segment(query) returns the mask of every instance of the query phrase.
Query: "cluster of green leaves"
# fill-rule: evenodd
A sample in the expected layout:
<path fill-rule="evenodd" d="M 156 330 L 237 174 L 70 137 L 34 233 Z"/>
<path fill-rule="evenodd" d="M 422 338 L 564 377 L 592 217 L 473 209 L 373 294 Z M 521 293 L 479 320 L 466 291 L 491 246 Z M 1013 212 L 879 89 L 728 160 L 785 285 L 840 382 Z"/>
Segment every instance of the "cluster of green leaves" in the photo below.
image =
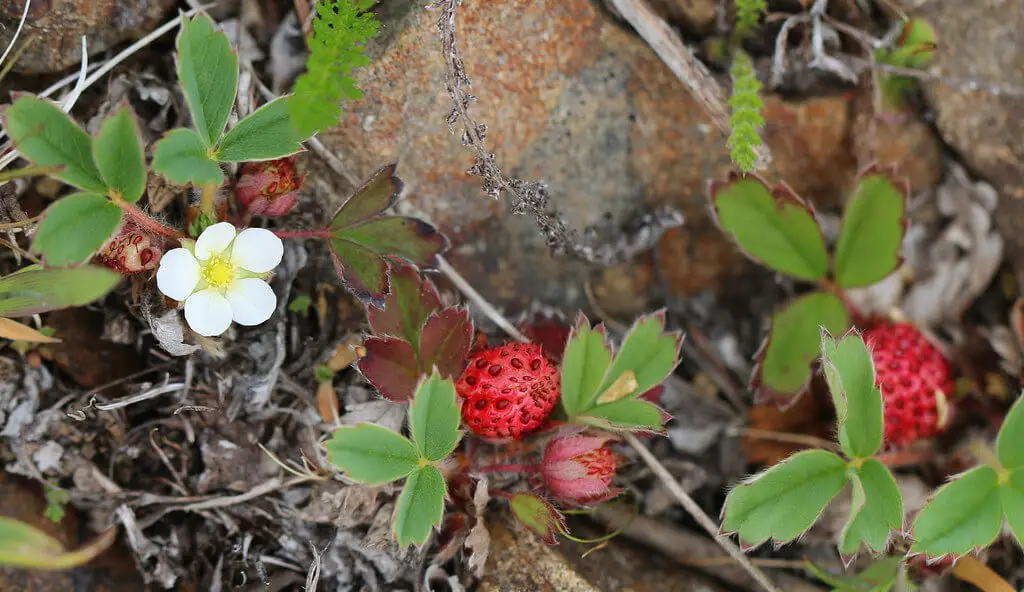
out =
<path fill-rule="evenodd" d="M 458 378 L 473 342 L 474 332 L 468 309 L 457 307 L 442 307 L 440 296 L 432 281 L 423 277 L 414 266 L 400 265 L 394 268 L 390 276 L 390 292 L 382 308 L 373 306 L 368 307 L 368 318 L 373 335 L 364 341 L 366 352 L 357 365 L 360 371 L 382 396 L 394 401 L 408 401 L 412 396 L 420 377 L 434 369 L 444 378 Z"/>
<path fill-rule="evenodd" d="M 805 389 L 812 376 L 812 364 L 818 355 L 821 326 L 833 334 L 842 334 L 850 325 L 850 315 L 835 290 L 868 286 L 891 274 L 901 263 L 900 249 L 906 225 L 905 216 L 909 188 L 905 180 L 896 178 L 895 169 L 872 166 L 863 171 L 847 204 L 838 241 L 832 253 L 827 249 L 821 228 L 812 208 L 784 184 L 773 189 L 755 175 L 734 176 L 724 183 L 712 183 L 710 199 L 717 222 L 752 259 L 778 272 L 803 281 L 817 283 L 820 289 L 806 293 L 785 305 L 773 314 L 769 334 L 758 354 L 758 361 L 752 381 L 762 399 L 790 400 Z"/>
<path fill-rule="evenodd" d="M 919 69 L 928 66 L 932 62 L 937 45 L 935 30 L 928 22 L 918 18 L 913 18 L 901 23 L 899 33 L 894 40 L 892 46 L 884 46 L 877 49 L 874 56 L 877 63 L 903 68 Z M 915 86 L 915 80 L 908 76 L 896 74 L 883 74 L 880 80 L 880 88 L 884 107 L 891 109 L 899 109 L 904 105 L 906 96 Z"/>
<path fill-rule="evenodd" d="M 950 555 L 959 556 L 990 545 L 998 535 L 1005 519 L 1019 544 L 1024 545 L 1024 395 L 1014 403 L 1005 419 L 997 438 L 994 458 L 956 477 L 935 492 L 927 504 L 915 518 L 911 531 L 914 542 L 910 550 L 911 554 L 922 554 L 930 558 Z"/>
<path fill-rule="evenodd" d="M 682 338 L 678 332 L 665 333 L 665 312 L 657 312 L 637 319 L 615 354 L 602 323 L 593 328 L 582 313 L 568 341 L 561 365 L 561 409 L 567 422 L 614 431 L 640 431 L 661 432 L 668 415 L 653 402 L 641 397 L 662 383 L 678 364 Z"/>
<path fill-rule="evenodd" d="M 307 136 L 337 124 L 341 111 L 340 103 L 344 98 L 357 99 L 363 96 L 351 75 L 353 68 L 369 65 L 369 58 L 364 55 L 365 43 L 378 32 L 380 24 L 368 10 L 373 4 L 373 0 L 322 0 L 316 4 L 317 16 L 313 23 L 314 36 L 309 42 L 310 53 L 307 63 L 307 71 L 298 78 L 294 87 L 294 98 L 290 106 L 292 123 L 301 135 Z"/>
<path fill-rule="evenodd" d="M 269 160 L 284 157 L 301 151 L 301 142 L 313 134 L 299 134 L 291 123 L 289 105 L 293 97 L 289 95 L 269 102 L 241 120 L 225 133 L 226 125 L 234 104 L 238 82 L 238 58 L 224 32 L 217 29 L 209 17 L 202 13 L 183 21 L 177 39 L 177 72 L 195 129 L 179 128 L 170 131 L 155 145 L 152 168 L 174 183 L 212 184 L 219 185 L 225 179 L 219 163 Z"/>
<path fill-rule="evenodd" d="M 875 457 L 883 444 L 883 398 L 875 383 L 874 365 L 870 354 L 860 334 L 851 332 L 838 339 L 824 332 L 821 338 L 821 360 L 837 414 L 838 443 L 843 456 L 824 450 L 809 450 L 798 453 L 733 488 L 728 494 L 723 511 L 722 532 L 736 532 L 745 547 L 755 547 L 773 538 L 777 545 L 790 542 L 808 530 L 828 505 L 848 484 L 852 489 L 852 498 L 848 519 L 839 539 L 839 550 L 845 557 L 852 557 L 863 545 L 874 554 L 886 550 L 892 530 L 901 529 L 903 517 L 902 497 L 890 470 Z"/>
<path fill-rule="evenodd" d="M 117 529 L 111 528 L 79 548 L 71 551 L 66 550 L 61 542 L 32 525 L 12 518 L 0 517 L 0 566 L 44 570 L 64 570 L 83 565 L 90 562 L 113 544 L 116 539 Z"/>
<path fill-rule="evenodd" d="M 432 530 L 441 523 L 447 486 L 445 479 L 438 467 L 455 449 L 461 437 L 459 426 L 461 420 L 454 384 L 436 372 L 419 383 L 409 410 L 410 438 L 378 425 L 365 423 L 339 428 L 325 445 L 330 461 L 355 482 L 376 485 L 407 479 L 399 497 L 393 522 L 393 532 L 399 544 L 405 547 L 410 544 L 423 545 Z"/>
<path fill-rule="evenodd" d="M 766 13 L 768 8 L 766 0 L 736 0 L 735 4 L 736 8 L 736 19 L 734 29 L 733 36 L 737 43 L 750 34 L 758 25 L 762 16 Z"/>

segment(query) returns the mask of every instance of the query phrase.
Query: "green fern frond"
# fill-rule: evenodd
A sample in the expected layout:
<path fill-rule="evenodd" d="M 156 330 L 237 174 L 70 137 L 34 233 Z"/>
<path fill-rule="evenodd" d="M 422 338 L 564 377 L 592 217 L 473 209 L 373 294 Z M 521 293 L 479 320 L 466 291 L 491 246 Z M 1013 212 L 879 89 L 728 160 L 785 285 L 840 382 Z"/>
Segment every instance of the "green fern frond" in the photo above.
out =
<path fill-rule="evenodd" d="M 730 73 L 733 81 L 732 94 L 729 100 L 731 110 L 730 121 L 731 133 L 727 144 L 730 149 L 733 162 L 744 172 L 751 172 L 755 170 L 758 158 L 756 149 L 762 142 L 759 133 L 765 122 L 761 114 L 764 104 L 759 93 L 762 86 L 755 73 L 752 61 L 746 53 L 738 49 L 735 53 Z"/>
<path fill-rule="evenodd" d="M 737 43 L 748 35 L 752 30 L 758 26 L 761 16 L 767 12 L 767 4 L 766 0 L 736 0 L 736 22 L 733 37 Z"/>
<path fill-rule="evenodd" d="M 329 128 L 337 124 L 341 113 L 341 103 L 345 98 L 358 99 L 363 95 L 350 75 L 353 69 L 369 64 L 369 58 L 364 55 L 365 43 L 379 31 L 380 23 L 367 11 L 373 4 L 372 0 L 322 0 L 316 4 L 317 17 L 313 23 L 314 35 L 309 44 L 310 53 L 307 63 L 307 71 L 299 77 L 294 86 L 295 95 L 290 102 L 290 114 L 293 125 L 302 137 L 307 137 L 320 130 Z"/>

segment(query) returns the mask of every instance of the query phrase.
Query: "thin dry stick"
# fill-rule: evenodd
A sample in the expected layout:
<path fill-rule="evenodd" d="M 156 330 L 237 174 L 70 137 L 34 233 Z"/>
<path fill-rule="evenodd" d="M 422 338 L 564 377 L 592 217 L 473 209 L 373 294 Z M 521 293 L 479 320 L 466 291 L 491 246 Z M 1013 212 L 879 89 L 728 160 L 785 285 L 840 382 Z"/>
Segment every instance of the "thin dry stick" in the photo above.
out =
<path fill-rule="evenodd" d="M 615 8 L 646 42 L 684 85 L 696 101 L 701 104 L 715 126 L 728 136 L 730 132 L 728 103 L 724 92 L 705 66 L 688 50 L 677 32 L 649 6 L 646 0 L 608 0 Z M 758 168 L 764 168 L 771 160 L 771 155 L 767 146 L 762 144 L 758 150 Z"/>
<path fill-rule="evenodd" d="M 672 475 L 660 462 L 632 433 L 626 432 L 624 438 L 636 451 L 652 471 L 663 483 L 683 507 L 714 539 L 721 547 L 747 571 L 750 576 L 768 592 L 779 592 L 775 586 L 760 569 L 754 565 L 744 553 L 728 538 L 719 532 L 719 527 L 685 491 Z"/>

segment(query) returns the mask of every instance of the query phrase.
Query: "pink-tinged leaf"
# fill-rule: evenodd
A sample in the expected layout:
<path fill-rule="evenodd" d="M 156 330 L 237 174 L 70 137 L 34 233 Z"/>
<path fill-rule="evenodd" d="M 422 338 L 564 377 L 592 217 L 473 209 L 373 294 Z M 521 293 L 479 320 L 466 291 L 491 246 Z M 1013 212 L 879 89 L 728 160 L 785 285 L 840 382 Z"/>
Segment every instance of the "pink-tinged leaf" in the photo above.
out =
<path fill-rule="evenodd" d="M 379 306 L 383 305 L 385 297 L 389 291 L 388 262 L 372 251 L 360 245 L 343 240 L 332 238 L 329 242 L 338 274 L 350 292 L 362 301 L 371 303 Z"/>
<path fill-rule="evenodd" d="M 419 334 L 430 314 L 441 307 L 440 297 L 435 286 L 429 279 L 423 278 L 418 270 L 413 266 L 397 263 L 391 265 L 390 282 L 391 290 L 386 299 L 383 308 L 372 306 L 368 308 L 368 314 L 370 326 L 375 334 L 396 336 L 413 343 L 419 343 Z"/>
<path fill-rule="evenodd" d="M 399 339 L 386 337 L 382 338 L 370 337 L 363 343 L 367 354 L 358 362 L 358 368 L 363 375 L 378 391 L 383 396 L 391 401 L 404 402 L 411 398 L 416 387 L 419 374 L 416 365 L 416 353 L 408 342 Z"/>
<path fill-rule="evenodd" d="M 405 184 L 394 174 L 398 163 L 393 163 L 379 170 L 342 205 L 333 217 L 329 228 L 333 231 L 369 220 L 379 215 L 397 200 Z"/>
<path fill-rule="evenodd" d="M 520 523 L 540 536 L 543 541 L 550 545 L 557 544 L 557 534 L 567 531 L 565 517 L 551 504 L 539 495 L 532 493 L 523 492 L 514 494 L 509 500 L 510 506 L 515 516 Z"/>
<path fill-rule="evenodd" d="M 468 310 L 459 308 L 447 308 L 433 312 L 427 320 L 420 335 L 419 348 L 421 366 L 424 372 L 429 372 L 430 368 L 436 366 L 442 377 L 458 377 L 462 371 L 469 354 L 473 339 L 473 326 Z"/>
<path fill-rule="evenodd" d="M 380 255 L 402 259 L 424 268 L 436 267 L 436 257 L 448 248 L 448 240 L 432 226 L 418 219 L 393 216 L 387 216 L 332 231 L 333 237 L 357 243 Z"/>

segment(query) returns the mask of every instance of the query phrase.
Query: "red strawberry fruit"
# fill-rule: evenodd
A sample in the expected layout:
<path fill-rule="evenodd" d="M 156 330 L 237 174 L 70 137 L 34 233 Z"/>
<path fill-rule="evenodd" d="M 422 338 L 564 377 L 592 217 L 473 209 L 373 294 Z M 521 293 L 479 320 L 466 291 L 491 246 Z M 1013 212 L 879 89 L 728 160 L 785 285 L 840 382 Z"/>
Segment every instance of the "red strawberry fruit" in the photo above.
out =
<path fill-rule="evenodd" d="M 886 442 L 892 447 L 902 447 L 921 439 L 934 437 L 947 427 L 950 417 L 947 400 L 954 392 L 951 366 L 943 354 L 911 323 L 880 321 L 865 332 L 864 339 L 870 349 L 876 368 L 876 383 L 881 391 L 885 406 L 884 421 Z"/>
<path fill-rule="evenodd" d="M 560 397 L 560 382 L 558 368 L 550 363 L 539 344 L 508 343 L 481 351 L 472 358 L 457 382 L 457 392 L 463 398 L 462 417 L 469 429 L 483 438 L 493 441 L 518 440 L 539 427 L 547 416 L 552 412 Z"/>

